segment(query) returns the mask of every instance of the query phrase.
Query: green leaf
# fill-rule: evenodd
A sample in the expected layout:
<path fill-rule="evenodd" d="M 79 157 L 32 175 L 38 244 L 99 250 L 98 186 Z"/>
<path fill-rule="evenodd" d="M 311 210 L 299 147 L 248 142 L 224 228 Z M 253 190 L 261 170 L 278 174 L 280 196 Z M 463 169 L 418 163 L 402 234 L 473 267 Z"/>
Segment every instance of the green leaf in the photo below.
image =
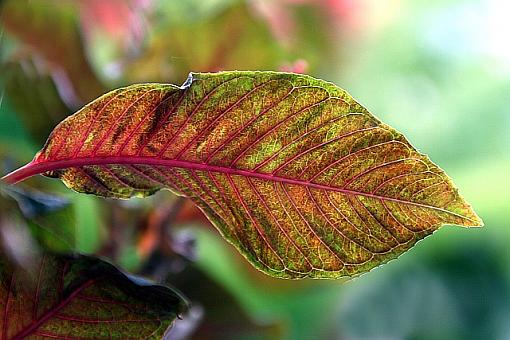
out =
<path fill-rule="evenodd" d="M 131 338 L 158 339 L 163 336 L 176 317 L 186 309 L 186 303 L 180 294 L 166 287 L 155 285 L 140 278 L 128 275 L 120 271 L 112 265 L 99 259 L 82 255 L 72 256 L 58 256 L 45 253 L 33 261 L 30 272 L 12 264 L 1 250 L 0 252 L 0 300 L 2 304 L 0 311 L 0 338 L 5 339 L 22 339 L 27 337 L 48 338 L 78 338 L 82 339 Z"/>
<path fill-rule="evenodd" d="M 135 85 L 110 92 L 91 103 L 56 127 L 46 144 L 30 164 L 4 177 L 11 184 L 38 173 L 60 178 L 69 188 L 106 197 L 125 198 L 150 195 L 163 187 L 191 198 L 225 237 L 256 267 L 273 276 L 284 278 L 332 278 L 357 275 L 398 256 L 444 224 L 479 226 L 482 222 L 442 170 L 413 148 L 403 135 L 378 120 L 343 90 L 330 83 L 303 75 L 269 72 L 226 72 L 214 74 L 192 74 L 183 86 L 160 84 Z"/>

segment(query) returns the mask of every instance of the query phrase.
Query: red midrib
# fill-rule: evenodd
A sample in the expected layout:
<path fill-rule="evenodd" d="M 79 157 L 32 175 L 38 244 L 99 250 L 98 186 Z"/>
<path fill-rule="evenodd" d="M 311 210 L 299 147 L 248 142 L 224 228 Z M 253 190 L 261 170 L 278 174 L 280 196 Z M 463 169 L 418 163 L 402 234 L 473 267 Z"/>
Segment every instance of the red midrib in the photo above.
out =
<path fill-rule="evenodd" d="M 91 285 L 96 282 L 95 278 L 90 280 L 86 281 L 74 291 L 67 297 L 56 305 L 51 308 L 42 315 L 39 319 L 35 320 L 20 332 L 11 339 L 15 340 L 19 340 L 23 339 L 32 334 L 42 325 L 47 321 L 52 318 L 55 314 L 70 303 L 74 298 L 78 294 L 83 290 Z"/>
<path fill-rule="evenodd" d="M 34 175 L 50 171 L 67 168 L 91 165 L 124 164 L 137 164 L 141 165 L 175 167 L 186 169 L 208 171 L 256 178 L 265 180 L 310 187 L 318 189 L 339 192 L 348 195 L 363 196 L 377 199 L 426 208 L 447 213 L 472 222 L 476 222 L 466 217 L 445 209 L 415 202 L 368 193 L 362 192 L 304 181 L 277 176 L 271 174 L 252 171 L 181 160 L 136 156 L 109 156 L 105 157 L 95 157 L 66 159 L 53 161 L 35 162 L 33 161 L 3 177 L 7 183 L 14 184 Z"/>

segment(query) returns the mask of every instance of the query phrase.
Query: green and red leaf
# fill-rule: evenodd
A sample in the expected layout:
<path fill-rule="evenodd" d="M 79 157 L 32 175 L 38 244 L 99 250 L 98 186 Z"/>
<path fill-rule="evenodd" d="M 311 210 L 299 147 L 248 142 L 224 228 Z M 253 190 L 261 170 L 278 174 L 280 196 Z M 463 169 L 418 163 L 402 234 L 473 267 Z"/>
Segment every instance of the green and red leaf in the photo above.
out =
<path fill-rule="evenodd" d="M 460 195 L 446 174 L 426 157 L 415 150 L 402 134 L 382 123 L 344 91 L 333 84 L 302 75 L 270 72 L 226 72 L 214 74 L 192 74 L 183 86 L 160 84 L 135 85 L 113 91 L 94 101 L 56 127 L 46 144 L 31 163 L 4 178 L 12 183 L 38 173 L 60 178 L 71 189 L 106 197 L 125 198 L 150 195 L 164 187 L 192 199 L 225 237 L 256 267 L 273 276 L 285 278 L 333 278 L 360 274 L 399 255 L 444 224 L 479 226 L 483 223 Z"/>
<path fill-rule="evenodd" d="M 161 339 L 175 318 L 186 309 L 186 303 L 179 294 L 164 286 L 153 285 L 146 281 L 123 273 L 112 265 L 99 259 L 81 255 L 73 256 L 57 256 L 45 253 L 33 264 L 34 272 L 28 272 L 21 268 L 12 264 L 4 253 L 0 252 L 0 322 L 0 339 L 23 339 L 27 337 L 64 339 L 101 339 L 112 338 Z"/>

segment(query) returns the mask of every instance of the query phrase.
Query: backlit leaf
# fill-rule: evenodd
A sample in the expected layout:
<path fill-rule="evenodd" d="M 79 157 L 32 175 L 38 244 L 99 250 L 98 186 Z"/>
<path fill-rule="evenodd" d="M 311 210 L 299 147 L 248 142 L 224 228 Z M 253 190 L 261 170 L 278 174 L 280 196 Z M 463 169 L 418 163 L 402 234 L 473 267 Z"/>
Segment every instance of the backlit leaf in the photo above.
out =
<path fill-rule="evenodd" d="M 43 149 L 30 164 L 5 177 L 11 184 L 37 173 L 60 178 L 69 188 L 106 197 L 125 198 L 150 195 L 163 187 L 192 199 L 226 238 L 256 267 L 273 276 L 287 278 L 333 278 L 360 274 L 399 255 L 444 224 L 479 226 L 482 222 L 460 195 L 444 172 L 412 147 L 402 134 L 379 121 L 344 91 L 330 83 L 302 75 L 270 72 L 227 72 L 214 74 L 192 74 L 183 87 L 161 84 L 135 85 L 108 93 L 85 107 L 56 127 Z"/>
<path fill-rule="evenodd" d="M 180 295 L 166 287 L 153 285 L 141 279 L 124 274 L 110 264 L 95 258 L 84 256 L 63 257 L 44 253 L 32 265 L 33 271 L 27 271 L 11 263 L 2 251 L 0 251 L 0 319 L 2 323 L 0 329 L 0 339 L 23 339 L 27 337 L 69 339 L 107 339 L 115 338 L 160 339 L 177 316 L 185 310 L 186 304 Z"/>

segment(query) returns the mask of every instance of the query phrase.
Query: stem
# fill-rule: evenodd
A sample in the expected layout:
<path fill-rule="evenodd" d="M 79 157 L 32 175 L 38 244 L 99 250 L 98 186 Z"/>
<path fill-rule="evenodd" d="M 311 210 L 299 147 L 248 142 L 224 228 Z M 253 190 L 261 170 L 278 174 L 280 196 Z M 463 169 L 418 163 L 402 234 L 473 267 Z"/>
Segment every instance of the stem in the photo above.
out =
<path fill-rule="evenodd" d="M 43 164 L 34 164 L 33 161 L 4 176 L 0 179 L 9 184 L 15 184 L 25 179 L 30 177 L 41 173 L 45 171 Z"/>

